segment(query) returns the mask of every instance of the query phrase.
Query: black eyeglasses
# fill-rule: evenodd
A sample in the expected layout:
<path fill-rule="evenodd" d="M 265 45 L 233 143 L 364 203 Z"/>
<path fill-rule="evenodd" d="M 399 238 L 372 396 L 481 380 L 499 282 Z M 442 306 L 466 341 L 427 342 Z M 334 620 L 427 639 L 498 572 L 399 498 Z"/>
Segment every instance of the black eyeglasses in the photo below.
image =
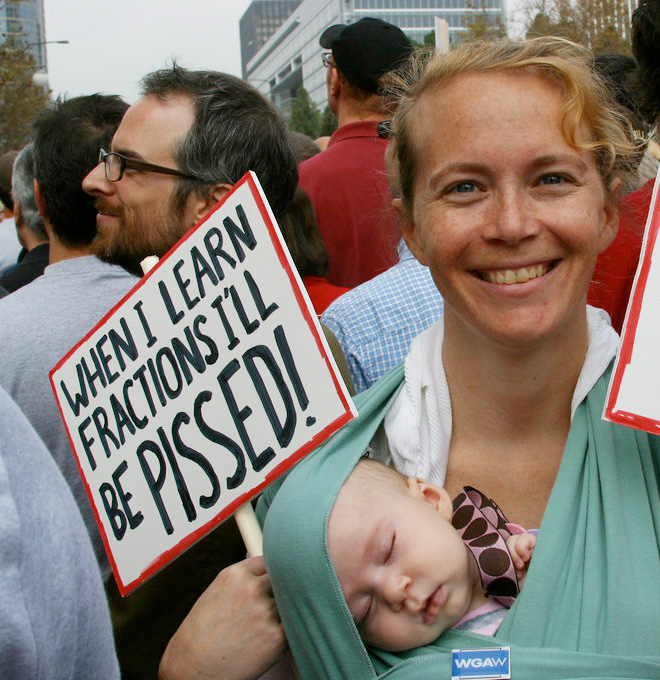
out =
<path fill-rule="evenodd" d="M 324 67 L 327 68 L 333 65 L 332 58 L 332 52 L 330 51 L 328 52 L 324 52 L 322 55 L 322 62 Z"/>
<path fill-rule="evenodd" d="M 127 157 L 116 152 L 108 152 L 100 148 L 98 163 L 104 165 L 105 175 L 108 182 L 116 182 L 122 179 L 124 172 L 127 168 L 136 170 L 176 176 L 192 179 L 198 179 L 193 176 L 172 168 L 170 168 Z"/>

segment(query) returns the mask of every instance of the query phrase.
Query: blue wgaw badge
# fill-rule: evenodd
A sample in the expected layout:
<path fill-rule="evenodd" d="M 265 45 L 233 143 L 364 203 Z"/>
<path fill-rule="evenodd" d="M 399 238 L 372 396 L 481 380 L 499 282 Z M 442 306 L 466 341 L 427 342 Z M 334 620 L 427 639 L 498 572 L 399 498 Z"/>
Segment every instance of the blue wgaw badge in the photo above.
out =
<path fill-rule="evenodd" d="M 510 652 L 510 647 L 499 647 L 501 648 L 474 649 L 466 650 L 462 649 L 452 650 L 452 671 L 451 680 L 477 679 L 506 680 L 511 679 Z"/>

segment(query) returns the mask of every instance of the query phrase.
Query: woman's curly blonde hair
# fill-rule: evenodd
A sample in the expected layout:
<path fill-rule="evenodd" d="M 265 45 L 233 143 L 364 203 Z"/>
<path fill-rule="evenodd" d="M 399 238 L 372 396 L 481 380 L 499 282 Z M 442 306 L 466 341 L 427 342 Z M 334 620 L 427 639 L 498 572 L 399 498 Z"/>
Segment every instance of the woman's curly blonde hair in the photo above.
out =
<path fill-rule="evenodd" d="M 392 125 L 395 135 L 395 149 L 401 195 L 405 208 L 410 211 L 412 204 L 417 152 L 412 139 L 413 112 L 420 98 L 429 90 L 441 88 L 454 78 L 464 74 L 522 70 L 536 74 L 556 85 L 561 91 L 564 103 L 562 130 L 567 142 L 574 147 L 591 151 L 595 154 L 599 172 L 609 197 L 611 182 L 616 176 L 625 181 L 634 174 L 640 148 L 633 138 L 628 121 L 617 109 L 606 87 L 592 69 L 593 55 L 589 50 L 568 40 L 557 37 L 542 37 L 524 41 L 478 41 L 462 43 L 447 54 L 435 54 L 429 51 L 416 53 L 404 70 L 390 75 L 385 85 L 389 93 L 398 97 L 399 103 Z M 578 132 L 585 127 L 590 131 L 590 140 L 577 142 Z"/>

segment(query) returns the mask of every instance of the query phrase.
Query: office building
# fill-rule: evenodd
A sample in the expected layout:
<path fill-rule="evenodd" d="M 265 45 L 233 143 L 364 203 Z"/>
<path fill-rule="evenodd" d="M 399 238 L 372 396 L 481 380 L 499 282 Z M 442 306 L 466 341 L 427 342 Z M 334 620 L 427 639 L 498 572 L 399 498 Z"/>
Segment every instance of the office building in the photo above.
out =
<path fill-rule="evenodd" d="M 294 9 L 300 4 L 301 0 L 254 0 L 240 19 L 239 26 L 241 50 L 241 57 L 243 76 L 245 77 L 247 64 L 250 60 L 289 16 Z"/>
<path fill-rule="evenodd" d="M 436 16 L 447 21 L 450 42 L 457 42 L 474 12 L 486 12 L 490 19 L 506 20 L 506 0 L 376 0 L 303 0 L 244 66 L 243 74 L 245 78 L 273 101 L 287 119 L 290 113 L 290 104 L 300 87 L 304 86 L 313 101 L 322 111 L 326 107 L 325 69 L 322 65 L 319 37 L 326 28 L 334 24 L 349 24 L 368 16 L 382 19 L 398 26 L 413 40 L 421 43 L 434 28 Z"/>
<path fill-rule="evenodd" d="M 29 50 L 35 60 L 35 71 L 47 71 L 47 60 L 46 55 L 43 0 L 21 0 L 14 2 L 0 2 L 0 44 L 12 39 L 18 41 Z"/>

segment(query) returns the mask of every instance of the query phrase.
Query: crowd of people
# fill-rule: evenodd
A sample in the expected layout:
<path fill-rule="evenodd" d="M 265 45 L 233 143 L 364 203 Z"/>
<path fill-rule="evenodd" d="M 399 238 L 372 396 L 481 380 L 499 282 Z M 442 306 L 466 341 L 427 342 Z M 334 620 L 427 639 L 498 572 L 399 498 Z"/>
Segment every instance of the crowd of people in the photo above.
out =
<path fill-rule="evenodd" d="M 631 21 L 634 59 L 613 54 L 596 60 L 587 49 L 560 38 L 462 43 L 446 54 L 417 53 L 400 28 L 375 18 L 327 28 L 321 35 L 319 56 L 327 68 L 328 103 L 339 125 L 327 141 L 290 133 L 275 107 L 245 81 L 219 71 L 190 71 L 176 64 L 143 77 L 140 98 L 130 106 L 115 95 L 94 94 L 56 101 L 37 118 L 29 145 L 0 156 L 0 348 L 0 530 L 1 540 L 0 677 L 195 680 L 426 678 L 451 678 L 454 650 L 505 647 L 518 678 L 660 678 L 660 438 L 602 420 L 603 405 L 642 245 L 658 162 L 657 146 L 646 139 L 660 118 L 660 1 L 642 0 Z M 248 556 L 234 520 L 230 518 L 125 598 L 120 594 L 47 377 L 50 370 L 139 280 L 147 258 L 161 257 L 250 171 L 256 172 L 360 415 L 261 494 L 257 509 L 264 531 L 264 556 Z"/>

